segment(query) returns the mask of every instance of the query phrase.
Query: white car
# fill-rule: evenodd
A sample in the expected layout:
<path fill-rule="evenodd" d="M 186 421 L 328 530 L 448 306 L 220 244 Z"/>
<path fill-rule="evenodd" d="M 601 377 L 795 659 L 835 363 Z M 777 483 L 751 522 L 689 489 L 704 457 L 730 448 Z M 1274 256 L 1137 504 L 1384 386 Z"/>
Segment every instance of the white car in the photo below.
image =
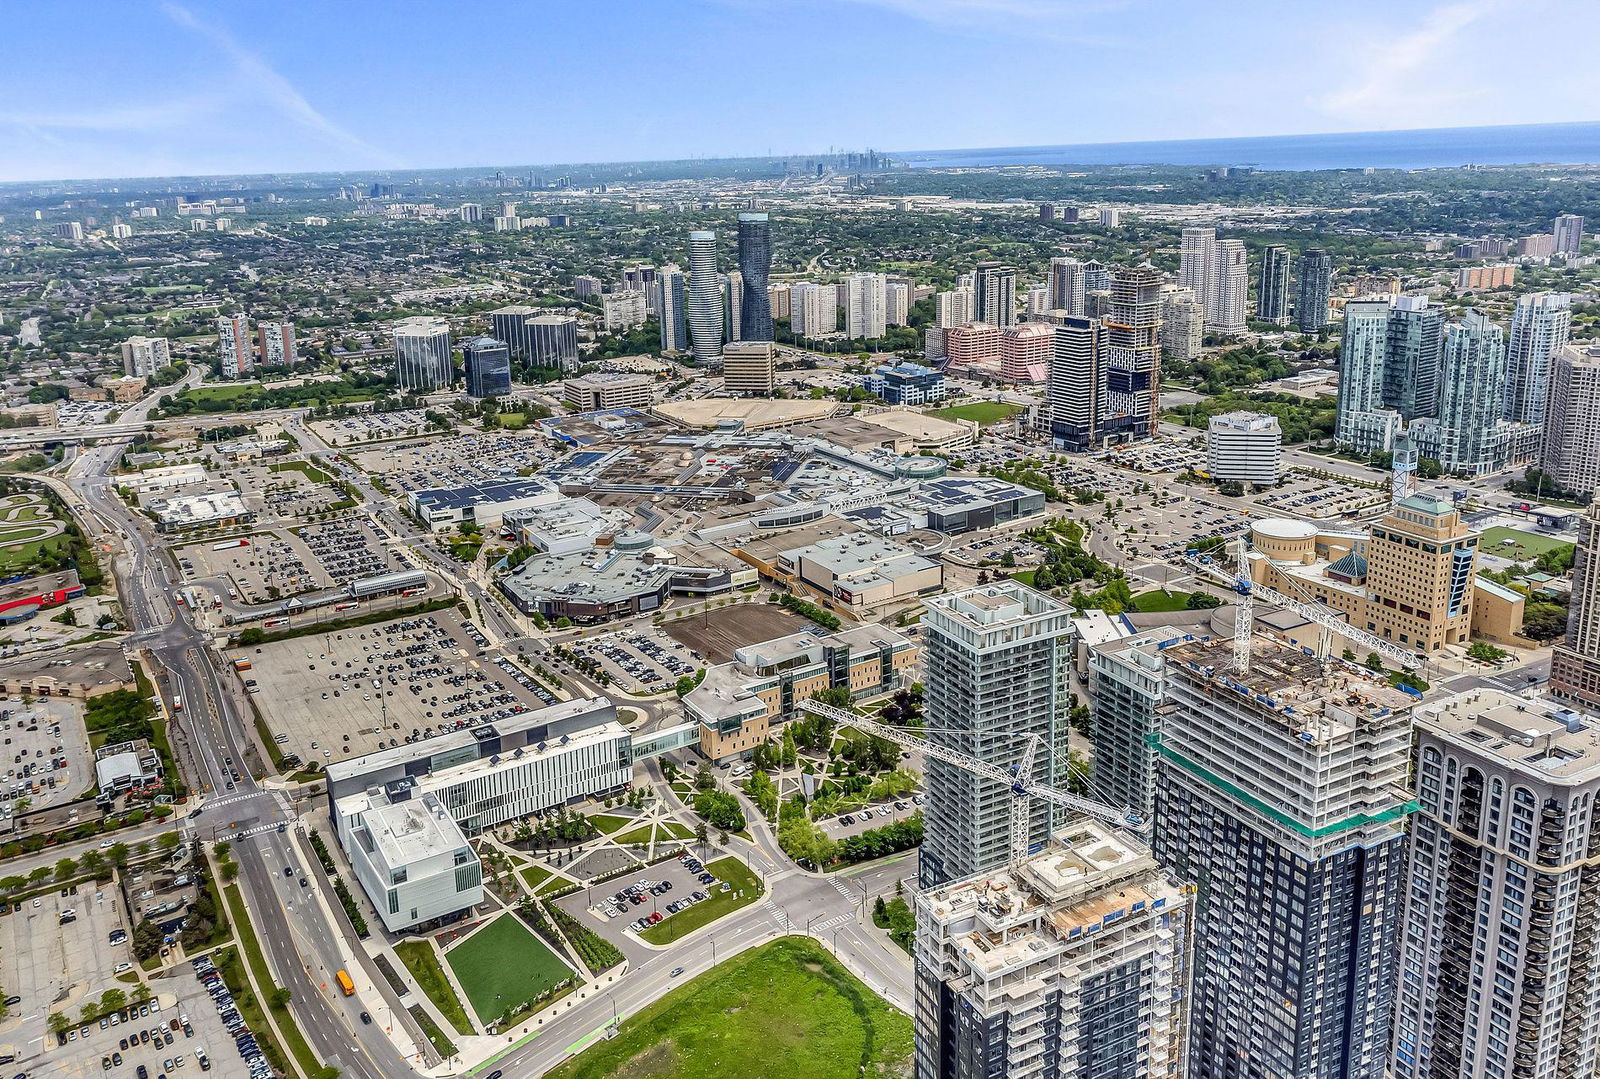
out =
<path fill-rule="evenodd" d="M 120 975 L 133 969 L 133 964 L 130 962 L 123 962 L 116 965 L 114 969 L 114 974 Z"/>

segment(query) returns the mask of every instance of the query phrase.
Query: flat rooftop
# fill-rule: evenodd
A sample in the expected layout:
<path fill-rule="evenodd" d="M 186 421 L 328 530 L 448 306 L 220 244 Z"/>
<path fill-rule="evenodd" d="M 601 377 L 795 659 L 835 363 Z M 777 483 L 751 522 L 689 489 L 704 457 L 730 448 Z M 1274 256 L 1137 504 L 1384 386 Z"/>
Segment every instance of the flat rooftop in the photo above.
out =
<path fill-rule="evenodd" d="M 389 804 L 379 796 L 363 811 L 363 821 L 384 866 L 394 868 L 449 854 L 466 846 L 467 840 L 459 827 L 433 796 L 425 796 Z M 365 799 L 370 796 L 364 794 L 353 797 Z"/>
<path fill-rule="evenodd" d="M 1433 703 L 1417 711 L 1415 718 L 1421 728 L 1457 742 L 1478 753 L 1496 758 L 1554 782 L 1577 783 L 1600 777 L 1600 722 L 1548 699 L 1523 697 L 1486 687 Z"/>

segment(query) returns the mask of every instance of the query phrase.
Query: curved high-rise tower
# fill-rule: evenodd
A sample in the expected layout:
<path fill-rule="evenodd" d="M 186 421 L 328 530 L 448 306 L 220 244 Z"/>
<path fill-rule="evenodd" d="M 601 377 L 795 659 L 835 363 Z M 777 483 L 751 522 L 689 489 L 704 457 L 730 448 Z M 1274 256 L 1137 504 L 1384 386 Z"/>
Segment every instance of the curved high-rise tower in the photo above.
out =
<path fill-rule="evenodd" d="M 688 238 L 689 273 L 686 304 L 691 353 L 699 363 L 712 363 L 719 357 L 723 338 L 723 325 L 721 288 L 717 272 L 716 234 L 711 231 L 690 231 Z"/>

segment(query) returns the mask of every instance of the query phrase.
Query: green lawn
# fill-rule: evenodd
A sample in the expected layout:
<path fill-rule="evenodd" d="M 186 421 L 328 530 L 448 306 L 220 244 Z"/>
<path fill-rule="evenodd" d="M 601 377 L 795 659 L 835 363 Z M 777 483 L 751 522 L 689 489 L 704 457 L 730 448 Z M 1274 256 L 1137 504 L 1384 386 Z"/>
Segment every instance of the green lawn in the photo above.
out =
<path fill-rule="evenodd" d="M 517 1011 L 572 975 L 572 969 L 542 942 L 514 915 L 504 914 L 446 952 L 445 957 L 478 1017 L 486 1024 L 509 1012 Z"/>
<path fill-rule="evenodd" d="M 1159 589 L 1153 589 L 1133 596 L 1134 610 L 1145 613 L 1182 611 L 1188 609 L 1187 604 L 1190 593 L 1185 591 L 1166 591 Z"/>
<path fill-rule="evenodd" d="M 540 866 L 531 865 L 520 870 L 520 874 L 530 891 L 536 890 L 541 883 L 552 876 L 550 871 Z"/>
<path fill-rule="evenodd" d="M 305 475 L 311 482 L 323 484 L 332 483 L 332 477 L 322 470 L 307 462 L 301 461 L 276 462 L 269 466 L 269 472 L 298 471 Z"/>
<path fill-rule="evenodd" d="M 728 856 L 707 865 L 707 870 L 731 886 L 731 891 L 720 891 L 720 885 L 710 888 L 711 898 L 665 918 L 658 924 L 643 931 L 640 936 L 649 943 L 661 945 L 677 940 L 693 931 L 759 899 L 762 893 L 762 884 L 738 857 Z"/>
<path fill-rule="evenodd" d="M 1023 411 L 1022 406 L 994 401 L 984 401 L 952 406 L 936 410 L 931 414 L 949 420 L 968 420 L 977 422 L 981 426 L 989 426 L 1000 422 Z"/>
<path fill-rule="evenodd" d="M 500 426 L 505 429 L 512 430 L 522 429 L 526 426 L 528 419 L 525 413 L 511 412 L 500 414 L 498 418 Z"/>
<path fill-rule="evenodd" d="M 1485 530 L 1479 542 L 1481 552 L 1518 561 L 1528 561 L 1546 552 L 1573 545 L 1568 542 L 1502 526 L 1496 526 Z M 1508 545 L 1505 540 L 1512 540 Z"/>
<path fill-rule="evenodd" d="M 596 814 L 589 817 L 589 819 L 599 831 L 605 834 L 609 834 L 629 824 L 634 822 L 635 818 L 619 816 L 614 814 Z"/>
<path fill-rule="evenodd" d="M 664 821 L 657 824 L 657 837 L 658 841 L 667 839 L 686 840 L 694 837 L 694 830 L 685 825 L 672 821 Z"/>
<path fill-rule="evenodd" d="M 205 386 L 183 390 L 181 395 L 190 400 L 197 401 L 210 401 L 233 404 L 243 398 L 252 397 L 262 392 L 262 384 L 251 382 L 226 385 Z"/>
<path fill-rule="evenodd" d="M 740 954 L 681 986 L 624 1022 L 614 1040 L 597 1039 L 584 1051 L 546 1074 L 552 1079 L 700 1079 L 760 1072 L 764 1079 L 882 1079 L 909 1074 L 913 1024 L 908 1016 L 887 1005 L 815 942 L 803 937 L 788 937 Z"/>
<path fill-rule="evenodd" d="M 647 844 L 651 841 L 654 825 L 647 824 L 640 827 L 613 837 L 616 842 L 622 845 Z"/>
<path fill-rule="evenodd" d="M 1011 578 L 1029 587 L 1033 587 L 1035 574 L 1036 571 L 1031 569 L 1014 572 L 1009 575 Z"/>
<path fill-rule="evenodd" d="M 459 1033 L 470 1036 L 475 1031 L 457 994 L 440 966 L 437 955 L 430 940 L 400 942 L 394 950 L 410 972 L 417 985 Z"/>

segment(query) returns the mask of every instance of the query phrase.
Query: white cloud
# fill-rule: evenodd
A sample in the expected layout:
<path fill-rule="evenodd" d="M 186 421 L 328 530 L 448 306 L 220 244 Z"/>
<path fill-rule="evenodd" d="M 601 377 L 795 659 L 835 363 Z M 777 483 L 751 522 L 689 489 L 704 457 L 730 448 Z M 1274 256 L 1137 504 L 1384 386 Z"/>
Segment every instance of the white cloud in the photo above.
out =
<path fill-rule="evenodd" d="M 1501 0 L 1466 0 L 1438 5 L 1413 30 L 1384 39 L 1392 23 L 1360 33 L 1351 27 L 1345 40 L 1354 47 L 1341 51 L 1341 58 L 1356 60 L 1356 69 L 1350 81 L 1310 100 L 1313 106 L 1341 122 L 1383 128 L 1407 128 L 1459 122 L 1465 104 L 1488 92 L 1480 73 L 1466 73 L 1450 70 L 1451 55 L 1463 33 L 1501 9 Z"/>
<path fill-rule="evenodd" d="M 271 105 L 292 122 L 333 144 L 356 152 L 368 163 L 393 163 L 393 157 L 343 128 L 316 109 L 290 82 L 258 57 L 241 47 L 224 28 L 201 21 L 186 8 L 169 0 L 161 5 L 164 11 L 175 23 L 209 40 L 231 64 L 234 74 L 248 92 Z"/>

